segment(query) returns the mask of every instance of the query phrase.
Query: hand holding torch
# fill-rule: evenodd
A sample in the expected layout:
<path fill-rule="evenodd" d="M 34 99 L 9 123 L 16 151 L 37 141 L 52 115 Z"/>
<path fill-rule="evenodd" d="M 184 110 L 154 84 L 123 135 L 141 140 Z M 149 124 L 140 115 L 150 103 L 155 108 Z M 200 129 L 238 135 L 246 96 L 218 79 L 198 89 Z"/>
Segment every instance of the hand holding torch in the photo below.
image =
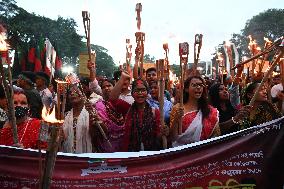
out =
<path fill-rule="evenodd" d="M 274 69 L 281 60 L 281 59 L 284 55 L 284 40 L 283 38 L 277 47 L 277 50 L 279 50 L 275 53 L 279 55 L 277 57 L 274 61 L 268 70 L 269 71 L 266 71 L 264 76 L 260 84 L 257 88 L 255 93 L 254 94 L 253 98 L 251 100 L 249 105 L 252 106 L 253 106 L 256 100 L 258 95 L 259 95 L 259 91 L 261 90 L 264 85 L 264 84 L 269 76 L 273 71 Z"/>

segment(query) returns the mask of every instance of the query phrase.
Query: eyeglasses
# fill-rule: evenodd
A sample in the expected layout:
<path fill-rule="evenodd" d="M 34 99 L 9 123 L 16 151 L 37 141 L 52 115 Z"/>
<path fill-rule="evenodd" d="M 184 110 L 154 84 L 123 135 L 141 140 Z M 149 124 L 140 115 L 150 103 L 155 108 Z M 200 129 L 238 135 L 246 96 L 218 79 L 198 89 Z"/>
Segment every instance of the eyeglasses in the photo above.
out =
<path fill-rule="evenodd" d="M 204 86 L 204 84 L 202 83 L 192 83 L 189 85 L 193 88 L 203 88 Z"/>
<path fill-rule="evenodd" d="M 148 91 L 144 88 L 140 89 L 136 89 L 132 92 L 137 93 L 146 93 Z"/>

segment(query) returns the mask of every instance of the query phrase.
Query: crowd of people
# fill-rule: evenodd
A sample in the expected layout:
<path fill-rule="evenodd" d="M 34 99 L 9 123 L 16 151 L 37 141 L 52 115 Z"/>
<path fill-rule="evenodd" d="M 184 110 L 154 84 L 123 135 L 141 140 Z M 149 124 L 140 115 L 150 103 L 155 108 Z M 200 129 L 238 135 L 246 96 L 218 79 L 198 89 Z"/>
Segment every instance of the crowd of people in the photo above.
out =
<path fill-rule="evenodd" d="M 143 77 L 137 77 L 133 80 L 127 72 L 122 70 L 114 72 L 112 79 L 95 77 L 94 64 L 89 61 L 90 78 L 80 78 L 80 87 L 77 83 L 68 85 L 66 93 L 66 101 L 64 121 L 62 128 L 62 141 L 59 149 L 64 152 L 72 153 L 113 152 L 133 152 L 159 150 L 163 149 L 163 140 L 166 136 L 168 148 L 187 144 L 230 133 L 266 122 L 282 116 L 282 104 L 284 97 L 280 76 L 276 75 L 264 84 L 257 95 L 255 103 L 251 106 L 249 104 L 259 85 L 259 81 L 253 77 L 245 82 L 238 77 L 223 76 L 213 80 L 198 74 L 190 75 L 185 79 L 182 90 L 177 86 L 171 86 L 170 90 L 165 90 L 164 95 L 163 121 L 161 124 L 159 108 L 159 86 L 155 67 L 147 69 Z M 41 114 L 44 106 L 49 110 L 55 108 L 58 100 L 56 86 L 50 83 L 50 77 L 42 72 L 35 73 L 26 71 L 19 75 L 13 86 L 14 94 L 13 98 L 19 144 L 14 144 L 11 119 L 8 115 L 8 106 L 4 88 L 0 85 L 0 144 L 34 149 L 47 147 L 47 143 L 39 141 L 39 137 L 42 119 Z M 107 137 L 103 136 L 98 123 L 104 132 Z M 180 101 L 181 92 L 183 96 L 183 102 Z"/>

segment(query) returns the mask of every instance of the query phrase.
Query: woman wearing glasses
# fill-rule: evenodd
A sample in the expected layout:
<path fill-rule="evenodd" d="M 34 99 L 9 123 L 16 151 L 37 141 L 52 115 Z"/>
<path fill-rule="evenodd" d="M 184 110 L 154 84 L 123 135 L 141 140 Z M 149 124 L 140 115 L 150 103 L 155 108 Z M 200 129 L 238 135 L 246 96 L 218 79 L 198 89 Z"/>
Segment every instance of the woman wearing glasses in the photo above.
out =
<path fill-rule="evenodd" d="M 132 95 L 135 101 L 131 106 L 126 116 L 125 123 L 125 133 L 123 143 L 123 151 L 146 151 L 157 150 L 161 149 L 161 138 L 162 134 L 167 133 L 166 129 L 161 129 L 160 122 L 159 110 L 150 107 L 150 106 L 146 100 L 148 96 L 148 86 L 145 80 L 138 79 L 133 82 L 132 87 Z"/>
<path fill-rule="evenodd" d="M 171 131 L 171 135 L 173 143 L 172 144 L 174 147 L 198 141 L 203 140 L 216 136 L 220 135 L 219 121 L 218 114 L 218 109 L 214 108 L 208 104 L 207 93 L 205 82 L 200 76 L 190 76 L 185 82 L 183 91 L 184 95 L 183 108 L 179 108 L 180 106 L 179 104 L 175 105 L 171 113 L 170 124 Z M 182 121 L 182 134 L 178 135 L 179 122 L 180 118 Z"/>

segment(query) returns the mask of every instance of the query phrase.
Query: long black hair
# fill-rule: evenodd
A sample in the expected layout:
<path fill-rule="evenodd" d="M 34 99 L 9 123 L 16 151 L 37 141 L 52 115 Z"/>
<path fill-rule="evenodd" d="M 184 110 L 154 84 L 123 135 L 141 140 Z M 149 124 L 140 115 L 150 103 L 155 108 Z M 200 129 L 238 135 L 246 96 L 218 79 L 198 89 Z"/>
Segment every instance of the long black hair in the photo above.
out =
<path fill-rule="evenodd" d="M 221 85 L 221 83 L 216 83 L 212 85 L 209 89 L 209 95 L 210 103 L 216 108 L 220 111 L 221 109 L 220 104 L 221 102 L 219 94 L 219 89 Z M 225 110 L 229 112 L 232 111 L 233 113 L 234 109 L 234 108 L 231 103 L 229 99 L 225 101 L 225 103 L 227 110 Z"/>
<path fill-rule="evenodd" d="M 209 116 L 210 110 L 208 102 L 207 91 L 206 84 L 204 80 L 201 76 L 191 76 L 187 78 L 184 83 L 183 96 L 183 102 L 184 104 L 188 102 L 189 98 L 189 94 L 188 89 L 190 85 L 192 79 L 198 79 L 203 82 L 202 83 L 204 87 L 203 86 L 203 91 L 201 96 L 199 100 L 198 98 L 198 109 L 200 109 L 202 113 L 203 116 L 201 117 L 205 118 Z"/>
<path fill-rule="evenodd" d="M 248 105 L 250 103 L 251 99 L 251 97 L 249 97 L 249 94 L 253 94 L 253 92 L 257 87 L 260 84 L 257 82 L 251 82 L 253 83 L 249 83 L 246 88 L 243 89 L 242 94 L 242 99 L 243 105 Z"/>

